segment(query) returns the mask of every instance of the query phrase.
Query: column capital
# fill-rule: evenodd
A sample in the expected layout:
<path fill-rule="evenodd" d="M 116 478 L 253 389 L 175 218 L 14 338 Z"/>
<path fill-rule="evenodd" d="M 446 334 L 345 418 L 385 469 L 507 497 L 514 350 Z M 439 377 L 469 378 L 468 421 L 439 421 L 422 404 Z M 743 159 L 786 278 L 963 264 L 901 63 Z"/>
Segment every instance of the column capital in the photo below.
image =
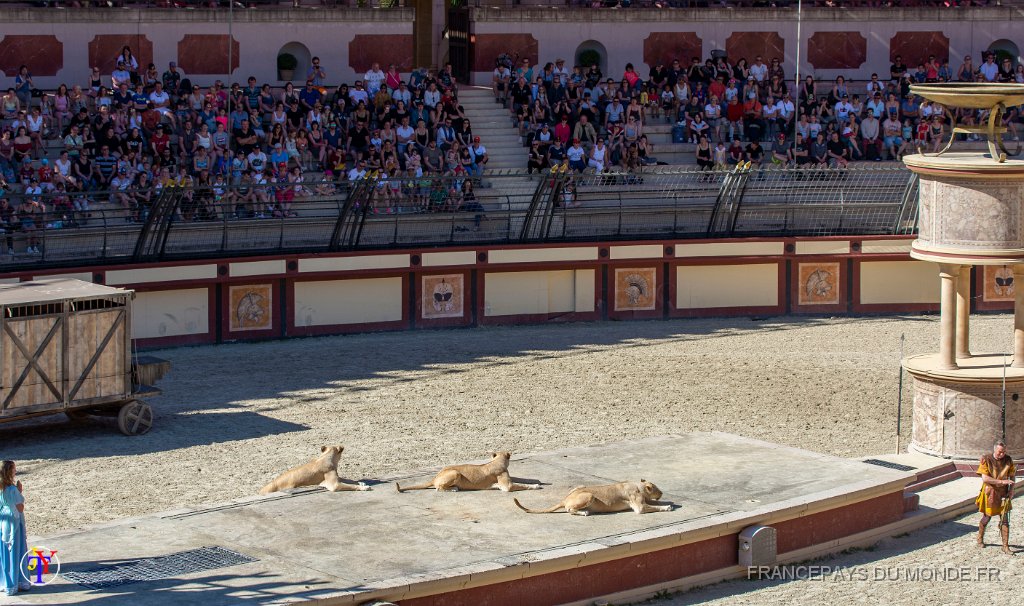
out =
<path fill-rule="evenodd" d="M 939 263 L 939 274 L 941 278 L 958 278 L 963 266 L 959 264 L 945 263 Z"/>

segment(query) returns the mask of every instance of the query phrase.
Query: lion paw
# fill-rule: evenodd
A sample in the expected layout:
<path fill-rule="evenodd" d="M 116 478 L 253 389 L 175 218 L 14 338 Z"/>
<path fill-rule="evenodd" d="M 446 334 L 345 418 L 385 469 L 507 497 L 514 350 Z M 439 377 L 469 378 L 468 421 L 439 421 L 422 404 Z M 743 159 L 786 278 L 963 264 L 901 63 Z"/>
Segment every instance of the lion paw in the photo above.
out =
<path fill-rule="evenodd" d="M 674 508 L 673 507 L 672 505 L 667 505 L 663 506 L 659 506 L 657 507 L 659 511 L 670 511 Z"/>
<path fill-rule="evenodd" d="M 542 486 L 539 484 L 528 484 L 528 489 L 533 490 L 537 490 L 542 489 Z"/>
<path fill-rule="evenodd" d="M 357 486 L 358 490 L 361 491 L 367 491 L 372 490 L 370 486 L 364 483 L 360 482 Z"/>

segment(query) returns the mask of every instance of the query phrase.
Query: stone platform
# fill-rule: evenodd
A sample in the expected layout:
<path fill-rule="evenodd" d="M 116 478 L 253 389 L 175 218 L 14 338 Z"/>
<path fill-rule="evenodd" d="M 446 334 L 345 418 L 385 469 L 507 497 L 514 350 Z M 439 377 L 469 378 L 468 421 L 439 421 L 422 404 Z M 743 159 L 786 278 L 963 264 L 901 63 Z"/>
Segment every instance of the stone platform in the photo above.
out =
<path fill-rule="evenodd" d="M 510 470 L 518 480 L 544 482 L 543 490 L 515 493 L 528 508 L 556 504 L 573 486 L 644 478 L 656 483 L 676 508 L 670 512 L 637 515 L 631 512 L 583 517 L 558 514 L 530 515 L 515 508 L 511 495 L 496 491 L 445 493 L 424 490 L 397 495 L 390 481 L 417 482 L 431 477 L 433 470 L 382 479 L 368 492 L 328 493 L 315 488 L 124 520 L 83 531 L 30 540 L 59 552 L 63 575 L 205 547 L 220 547 L 255 559 L 251 562 L 179 575 L 170 571 L 149 580 L 91 590 L 63 578 L 13 599 L 22 604 L 193 605 L 211 606 L 249 600 L 262 604 L 307 601 L 323 604 L 358 604 L 378 599 L 409 605 L 566 604 L 686 579 L 705 583 L 739 574 L 737 534 L 746 527 L 759 523 L 775 527 L 780 561 L 845 549 L 844 538 L 869 535 L 906 518 L 904 488 L 916 474 L 720 433 L 693 433 L 514 456 Z"/>

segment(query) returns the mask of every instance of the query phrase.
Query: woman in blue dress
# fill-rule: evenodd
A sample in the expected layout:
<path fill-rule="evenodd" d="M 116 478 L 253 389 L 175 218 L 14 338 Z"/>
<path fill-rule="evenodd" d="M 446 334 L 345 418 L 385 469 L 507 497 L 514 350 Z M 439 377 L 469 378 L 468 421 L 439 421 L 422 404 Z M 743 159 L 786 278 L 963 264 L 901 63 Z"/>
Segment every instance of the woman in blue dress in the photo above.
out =
<path fill-rule="evenodd" d="M 24 502 L 21 483 L 15 479 L 15 462 L 6 459 L 0 466 L 0 590 L 5 591 L 7 595 L 15 595 L 19 589 L 28 590 L 31 585 L 21 576 L 21 564 L 27 549 L 27 541 L 24 517 Z"/>

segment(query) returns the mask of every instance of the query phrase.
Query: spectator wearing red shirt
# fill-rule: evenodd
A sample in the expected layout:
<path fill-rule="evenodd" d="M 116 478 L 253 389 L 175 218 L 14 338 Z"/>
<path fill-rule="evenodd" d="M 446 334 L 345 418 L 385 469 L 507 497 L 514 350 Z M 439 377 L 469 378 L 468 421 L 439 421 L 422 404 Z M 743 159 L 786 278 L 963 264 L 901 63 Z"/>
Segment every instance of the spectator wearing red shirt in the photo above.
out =
<path fill-rule="evenodd" d="M 151 138 L 151 146 L 155 155 L 160 156 L 164 150 L 169 148 L 170 144 L 170 137 L 165 133 L 162 125 L 158 125 L 155 132 Z"/>
<path fill-rule="evenodd" d="M 709 86 L 708 90 L 709 96 L 713 96 L 719 99 L 725 99 L 726 86 L 725 85 L 724 76 L 718 76 Z"/>
<path fill-rule="evenodd" d="M 567 116 L 563 115 L 559 123 L 554 127 L 554 134 L 556 138 L 562 142 L 563 146 L 567 145 L 571 134 L 571 127 L 569 124 Z"/>
<path fill-rule="evenodd" d="M 627 63 L 625 69 L 623 76 L 623 79 L 628 83 L 630 87 L 636 89 L 640 82 L 639 74 L 636 72 L 632 63 Z"/>
<path fill-rule="evenodd" d="M 726 107 L 726 118 L 729 123 L 729 138 L 742 136 L 743 130 L 744 105 L 740 103 L 738 98 L 734 96 L 729 101 Z"/>

